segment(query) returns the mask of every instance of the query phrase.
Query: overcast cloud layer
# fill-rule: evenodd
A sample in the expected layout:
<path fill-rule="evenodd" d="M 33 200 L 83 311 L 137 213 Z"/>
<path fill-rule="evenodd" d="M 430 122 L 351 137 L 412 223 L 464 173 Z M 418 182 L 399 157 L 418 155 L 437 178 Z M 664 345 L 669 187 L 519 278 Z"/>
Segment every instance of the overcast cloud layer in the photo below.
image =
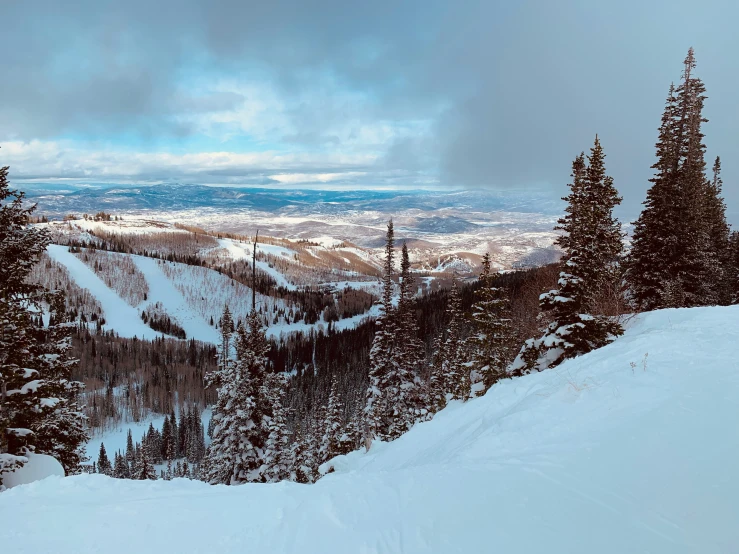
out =
<path fill-rule="evenodd" d="M 402 187 L 547 187 L 564 194 L 571 160 L 599 134 L 606 150 L 608 168 L 625 198 L 624 215 L 634 216 L 646 192 L 660 115 L 670 82 L 680 78 L 681 63 L 689 46 L 695 46 L 699 73 L 708 89 L 706 137 L 710 157 L 722 155 L 727 200 L 732 213 L 739 212 L 739 158 L 739 110 L 736 99 L 739 82 L 739 34 L 735 30 L 739 9 L 734 1 L 620 1 L 416 2 L 278 1 L 220 0 L 36 1 L 0 0 L 2 83 L 0 87 L 0 163 L 9 164 L 15 179 L 157 182 L 181 181 L 212 184 L 258 184 Z"/>

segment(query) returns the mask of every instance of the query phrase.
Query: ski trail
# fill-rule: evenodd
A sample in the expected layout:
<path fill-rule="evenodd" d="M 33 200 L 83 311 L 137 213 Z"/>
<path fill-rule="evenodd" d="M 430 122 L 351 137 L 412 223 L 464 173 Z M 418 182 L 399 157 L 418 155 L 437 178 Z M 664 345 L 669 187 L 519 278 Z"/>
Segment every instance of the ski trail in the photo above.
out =
<path fill-rule="evenodd" d="M 283 287 L 289 290 L 293 291 L 299 288 L 287 280 L 284 275 L 274 268 L 269 266 L 267 262 L 256 260 L 256 267 L 273 278 L 278 286 Z M 229 251 L 234 260 L 251 259 L 252 255 L 246 248 L 240 246 L 230 239 L 220 239 L 219 242 L 221 246 Z M 261 245 L 257 245 L 258 251 Z"/>
<path fill-rule="evenodd" d="M 160 302 L 169 316 L 174 318 L 179 325 L 184 329 L 188 339 L 192 338 L 215 344 L 219 341 L 216 329 L 212 327 L 189 306 L 184 297 L 162 270 L 159 264 L 166 263 L 156 259 L 139 256 L 130 256 L 139 269 L 145 276 L 149 289 L 148 304 Z"/>
<path fill-rule="evenodd" d="M 164 336 L 144 324 L 137 309 L 131 306 L 121 298 L 100 279 L 91 268 L 70 252 L 68 246 L 52 245 L 47 246 L 47 252 L 52 259 L 65 267 L 74 281 L 79 287 L 87 289 L 101 304 L 106 322 L 102 329 L 112 330 L 120 336 L 129 338 L 136 337 L 146 339 L 153 339 Z"/>

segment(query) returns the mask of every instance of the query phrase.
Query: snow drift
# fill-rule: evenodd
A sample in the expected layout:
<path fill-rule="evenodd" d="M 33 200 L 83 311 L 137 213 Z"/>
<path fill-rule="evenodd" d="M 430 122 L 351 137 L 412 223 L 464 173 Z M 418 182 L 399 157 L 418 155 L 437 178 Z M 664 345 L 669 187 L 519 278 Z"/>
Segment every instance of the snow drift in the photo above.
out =
<path fill-rule="evenodd" d="M 28 461 L 21 467 L 13 471 L 1 473 L 3 485 L 9 489 L 18 486 L 35 482 L 52 476 L 61 477 L 65 477 L 65 472 L 63 467 L 57 459 L 48 455 L 30 453 L 26 455 Z"/>
<path fill-rule="evenodd" d="M 358 452 L 334 460 L 336 471 L 314 485 L 281 484 L 214 487 L 181 479 L 170 482 L 133 482 L 92 475 L 63 478 L 53 477 L 0 494 L 0 546 L 11 552 L 138 552 L 465 553 L 722 553 L 739 552 L 739 428 L 736 421 L 739 414 L 739 307 L 665 310 L 639 316 L 615 343 L 545 372 L 497 384 L 485 397 L 462 404 L 454 404 L 391 444 L 375 444 L 369 453 Z"/>

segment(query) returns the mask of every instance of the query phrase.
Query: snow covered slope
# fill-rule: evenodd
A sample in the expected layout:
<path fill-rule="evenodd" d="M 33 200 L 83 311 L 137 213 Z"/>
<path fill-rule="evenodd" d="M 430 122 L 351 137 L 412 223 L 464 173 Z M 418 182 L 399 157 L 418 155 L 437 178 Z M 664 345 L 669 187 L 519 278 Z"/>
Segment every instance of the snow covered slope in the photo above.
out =
<path fill-rule="evenodd" d="M 374 444 L 369 453 L 358 452 L 334 461 L 337 470 L 314 485 L 282 484 L 217 487 L 183 480 L 148 482 L 121 481 L 97 475 L 47 479 L 0 494 L 0 545 L 9 552 L 95 552 L 424 553 L 666 553 L 739 553 L 739 425 L 739 307 L 665 310 L 639 316 L 616 343 L 539 374 L 497 384 L 485 397 L 462 404 L 454 404 L 391 444 Z"/>

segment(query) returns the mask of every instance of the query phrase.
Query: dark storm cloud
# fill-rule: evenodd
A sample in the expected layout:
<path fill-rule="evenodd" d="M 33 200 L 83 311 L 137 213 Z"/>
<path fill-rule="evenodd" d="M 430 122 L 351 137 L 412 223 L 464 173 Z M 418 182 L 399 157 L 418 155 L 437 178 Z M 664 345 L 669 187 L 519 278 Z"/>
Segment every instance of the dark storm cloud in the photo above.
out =
<path fill-rule="evenodd" d="M 0 139 L 52 139 L 63 136 L 107 136 L 131 134 L 143 139 L 186 136 L 195 132 L 190 123 L 172 116 L 178 111 L 207 112 L 228 109 L 244 101 L 237 93 L 202 97 L 187 93 L 188 74 L 269 78 L 284 97 L 295 99 L 288 112 L 295 129 L 283 141 L 330 150 L 340 139 L 322 127 L 351 116 L 352 105 L 321 104 L 322 81 L 329 78 L 348 90 L 360 91 L 372 99 L 362 107 L 363 117 L 380 121 L 431 120 L 428 130 L 414 138 L 402 137 L 388 142 L 377 170 L 427 174 L 434 171 L 443 185 L 490 187 L 550 186 L 563 193 L 571 160 L 599 134 L 606 149 L 608 166 L 625 198 L 624 215 L 633 216 L 644 198 L 659 118 L 670 81 L 679 79 L 682 59 L 689 46 L 697 48 L 698 71 L 708 88 L 706 139 L 710 156 L 722 155 L 729 208 L 739 207 L 739 162 L 731 159 L 739 147 L 739 112 L 735 99 L 739 76 L 739 36 L 734 27 L 739 10 L 733 2 L 642 1 L 396 2 L 298 1 L 282 2 L 180 0 L 111 2 L 84 0 L 63 3 L 55 0 L 22 2 L 5 0 L 0 8 L 4 28 L 0 41 L 4 83 L 0 90 Z M 313 89 L 319 100 L 304 104 L 299 98 Z"/>

